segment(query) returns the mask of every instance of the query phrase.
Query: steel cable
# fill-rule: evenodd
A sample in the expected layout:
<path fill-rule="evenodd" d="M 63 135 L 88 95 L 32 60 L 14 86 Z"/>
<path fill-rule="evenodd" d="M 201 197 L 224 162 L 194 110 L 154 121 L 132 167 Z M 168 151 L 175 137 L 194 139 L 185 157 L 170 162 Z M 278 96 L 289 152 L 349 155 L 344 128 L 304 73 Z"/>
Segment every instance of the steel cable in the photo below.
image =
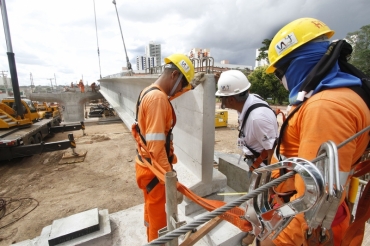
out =
<path fill-rule="evenodd" d="M 174 230 L 163 236 L 152 241 L 145 245 L 161 245 L 174 239 L 190 231 L 208 221 L 222 214 L 235 207 L 239 206 L 246 201 L 252 198 L 257 197 L 260 193 L 264 192 L 273 187 L 277 185 L 291 177 L 295 174 L 295 171 L 292 171 L 266 184 L 239 198 L 221 207 L 210 212 L 206 215 L 181 227 Z"/>
<path fill-rule="evenodd" d="M 260 193 L 264 192 L 273 187 L 277 185 L 291 177 L 297 172 L 292 171 L 268 183 L 237 199 L 229 203 L 224 206 L 214 210 L 206 215 L 183 226 L 174 230 L 163 236 L 154 240 L 144 246 L 155 245 L 161 245 L 171 241 L 176 238 L 192 230 L 201 225 L 214 218 L 237 206 L 239 206 L 246 201 L 253 198 L 257 197 Z M 362 134 L 370 130 L 370 126 L 368 126 L 363 129 L 341 143 L 337 145 L 338 150 L 339 149 Z M 325 158 L 327 154 L 322 154 L 313 159 L 311 162 L 316 162 Z"/>

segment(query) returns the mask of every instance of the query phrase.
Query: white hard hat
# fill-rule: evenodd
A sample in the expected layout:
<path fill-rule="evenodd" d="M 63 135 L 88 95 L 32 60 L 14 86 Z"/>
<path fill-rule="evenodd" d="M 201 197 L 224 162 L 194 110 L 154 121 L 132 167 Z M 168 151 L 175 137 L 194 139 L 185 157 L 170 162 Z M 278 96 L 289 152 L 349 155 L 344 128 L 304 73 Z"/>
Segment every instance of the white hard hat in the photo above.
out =
<path fill-rule="evenodd" d="M 249 89 L 251 85 L 247 78 L 241 71 L 237 70 L 227 70 L 229 71 L 222 72 L 218 81 L 217 85 L 218 89 L 215 95 L 218 96 L 230 96 L 239 94 Z"/>

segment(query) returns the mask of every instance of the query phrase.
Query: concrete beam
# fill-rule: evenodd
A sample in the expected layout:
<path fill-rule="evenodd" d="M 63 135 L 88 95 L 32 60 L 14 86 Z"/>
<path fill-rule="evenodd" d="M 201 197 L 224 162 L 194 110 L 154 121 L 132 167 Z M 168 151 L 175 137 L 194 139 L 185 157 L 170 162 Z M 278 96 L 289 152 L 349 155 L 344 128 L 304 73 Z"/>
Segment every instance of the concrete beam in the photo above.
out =
<path fill-rule="evenodd" d="M 226 176 L 213 168 L 214 151 L 215 131 L 214 119 L 215 115 L 215 81 L 213 75 L 206 75 L 206 81 L 193 90 L 184 94 L 172 101 L 173 106 L 177 117 L 177 122 L 173 132 L 175 153 L 178 158 L 178 163 L 174 167 L 178 172 L 179 181 L 199 195 L 204 196 L 208 196 L 218 191 L 226 186 Z M 130 129 L 135 120 L 136 114 L 136 105 L 139 94 L 146 87 L 153 83 L 158 77 L 158 75 L 148 75 L 144 76 L 128 76 L 120 78 L 106 78 L 99 80 L 100 84 L 100 92 L 115 110 L 128 128 Z M 190 203 L 183 206 L 186 214 L 196 209 L 190 201 L 184 201 Z M 186 172 L 184 168 L 189 170 L 189 175 L 182 177 L 182 173 Z"/>
<path fill-rule="evenodd" d="M 90 100 L 103 99 L 104 97 L 98 92 L 87 92 L 83 93 L 77 92 L 62 92 L 60 93 L 33 93 L 29 94 L 29 98 L 33 101 L 50 102 L 57 102 L 63 105 L 66 109 L 62 112 L 63 114 L 63 118 L 65 122 L 71 122 L 84 121 L 84 104 Z"/>

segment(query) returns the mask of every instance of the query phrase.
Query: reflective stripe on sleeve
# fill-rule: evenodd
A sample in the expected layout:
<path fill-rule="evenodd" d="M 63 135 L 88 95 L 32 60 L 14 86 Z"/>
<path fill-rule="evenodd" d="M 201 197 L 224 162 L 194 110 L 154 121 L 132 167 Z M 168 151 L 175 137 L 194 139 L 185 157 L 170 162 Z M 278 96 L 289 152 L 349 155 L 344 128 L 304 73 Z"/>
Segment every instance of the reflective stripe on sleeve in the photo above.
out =
<path fill-rule="evenodd" d="M 164 133 L 152 133 L 150 134 L 146 134 L 145 138 L 147 142 L 148 141 L 165 141 L 166 139 L 166 137 Z"/>

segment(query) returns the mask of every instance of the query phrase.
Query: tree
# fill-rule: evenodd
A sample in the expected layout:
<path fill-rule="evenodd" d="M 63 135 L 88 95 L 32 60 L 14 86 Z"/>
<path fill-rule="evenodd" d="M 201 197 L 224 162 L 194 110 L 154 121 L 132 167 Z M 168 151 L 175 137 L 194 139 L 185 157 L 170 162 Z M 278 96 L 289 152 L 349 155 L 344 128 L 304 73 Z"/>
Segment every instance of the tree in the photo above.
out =
<path fill-rule="evenodd" d="M 262 47 L 257 50 L 260 52 L 257 58 L 255 59 L 258 61 L 260 61 L 266 59 L 269 64 L 268 55 L 268 51 L 270 44 L 272 40 L 270 39 L 264 39 L 262 43 L 263 45 Z"/>
<path fill-rule="evenodd" d="M 289 92 L 285 89 L 277 78 L 272 74 L 267 74 L 266 72 L 267 66 L 262 66 L 256 68 L 248 77 L 249 81 L 251 82 L 251 86 L 250 91 L 257 94 L 266 99 L 271 97 L 274 104 L 277 103 L 281 105 L 288 99 Z"/>
<path fill-rule="evenodd" d="M 370 77 L 370 25 L 366 25 L 366 26 L 361 27 L 359 31 L 352 32 L 347 34 L 346 39 L 352 46 L 353 50 L 351 58 L 349 62 L 363 72 L 369 77 Z"/>

